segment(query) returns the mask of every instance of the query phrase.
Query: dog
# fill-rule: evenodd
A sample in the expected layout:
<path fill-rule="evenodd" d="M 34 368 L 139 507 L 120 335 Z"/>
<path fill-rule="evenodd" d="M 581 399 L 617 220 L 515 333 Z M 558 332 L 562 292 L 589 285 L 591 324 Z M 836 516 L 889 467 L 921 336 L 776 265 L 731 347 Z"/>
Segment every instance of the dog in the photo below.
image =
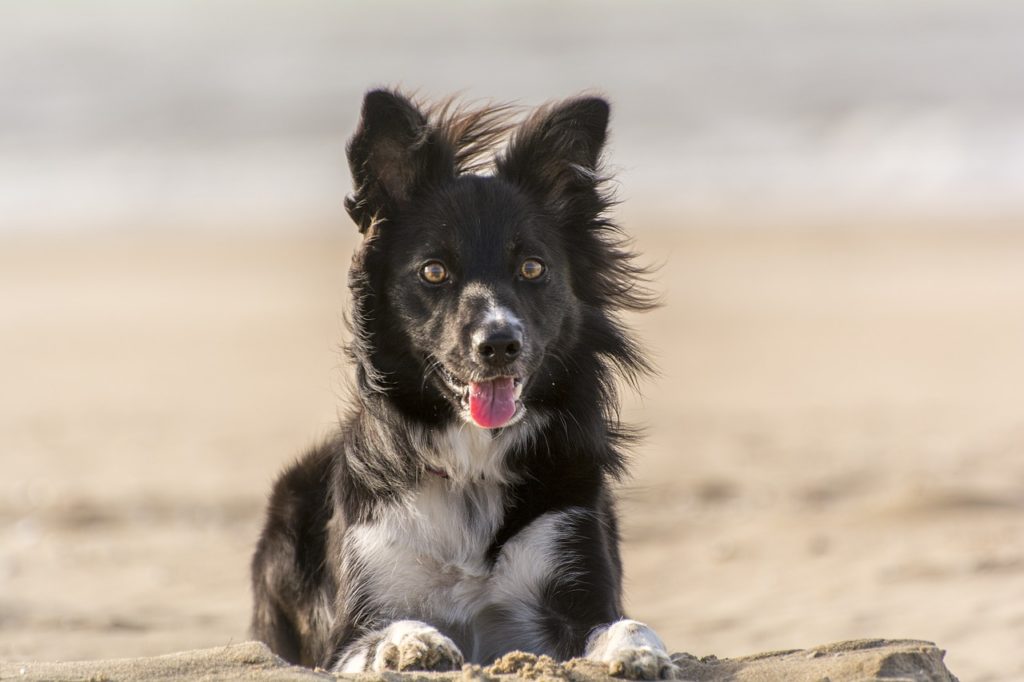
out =
<path fill-rule="evenodd" d="M 458 669 L 465 662 L 485 664 L 514 649 L 564 659 L 581 656 L 607 664 L 611 674 L 646 679 L 673 677 L 675 669 L 662 641 L 648 626 L 623 616 L 618 526 L 611 486 L 625 474 L 625 452 L 636 436 L 617 417 L 616 381 L 634 382 L 650 368 L 620 314 L 656 305 L 627 239 L 608 214 L 613 203 L 602 164 L 610 107 L 602 97 L 579 97 L 541 107 L 524 118 L 509 106 L 462 107 L 450 101 L 428 108 L 393 90 L 366 93 L 358 126 L 346 149 L 355 189 L 344 204 L 363 236 L 350 267 L 353 396 L 339 432 L 282 473 L 275 485 L 252 565 L 253 635 L 287 661 L 344 672 Z"/>

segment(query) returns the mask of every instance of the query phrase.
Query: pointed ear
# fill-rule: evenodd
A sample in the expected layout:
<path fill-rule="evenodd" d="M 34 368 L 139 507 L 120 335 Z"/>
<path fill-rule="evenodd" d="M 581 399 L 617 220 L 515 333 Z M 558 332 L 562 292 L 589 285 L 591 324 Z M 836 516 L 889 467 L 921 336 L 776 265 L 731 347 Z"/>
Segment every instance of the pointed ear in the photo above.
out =
<path fill-rule="evenodd" d="M 396 92 L 375 89 L 365 95 L 359 126 L 348 144 L 347 153 L 355 191 L 344 201 L 347 211 L 363 233 L 376 218 L 389 216 L 425 186 L 454 176 L 454 164 L 451 151 L 441 139 L 424 114 L 410 100 Z"/>
<path fill-rule="evenodd" d="M 569 100 L 539 111 L 524 122 L 512 139 L 507 151 L 497 162 L 498 171 L 505 178 L 536 192 L 542 197 L 557 202 L 581 191 L 595 191 L 599 182 L 600 157 L 606 139 L 610 108 L 606 100 L 594 96 Z"/>

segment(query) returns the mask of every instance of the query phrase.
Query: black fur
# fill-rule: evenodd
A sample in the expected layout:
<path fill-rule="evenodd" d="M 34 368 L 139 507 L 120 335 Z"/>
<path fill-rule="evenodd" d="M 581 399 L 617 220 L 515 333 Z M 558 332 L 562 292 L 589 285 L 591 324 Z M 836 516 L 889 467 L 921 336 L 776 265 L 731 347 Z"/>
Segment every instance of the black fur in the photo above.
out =
<path fill-rule="evenodd" d="M 609 486 L 625 472 L 624 450 L 634 436 L 617 421 L 616 379 L 633 382 L 648 366 L 618 314 L 649 309 L 654 303 L 623 236 L 608 214 L 612 204 L 601 164 L 610 108 L 602 98 L 583 97 L 540 108 L 517 125 L 510 107 L 459 108 L 451 103 L 425 109 L 397 92 L 378 90 L 366 94 L 360 124 L 347 149 L 355 188 L 345 205 L 365 238 L 351 265 L 349 284 L 353 296 L 351 357 L 358 387 L 338 434 L 287 470 L 276 483 L 253 562 L 253 634 L 290 662 L 331 667 L 353 643 L 398 617 L 427 621 L 453 639 L 468 654 L 474 628 L 492 628 L 501 642 L 507 614 L 500 603 L 470 622 L 441 622 L 429 612 L 383 613 L 378 607 L 365 566 L 354 559 L 347 539 L 353 528 L 370 528 L 404 509 L 424 485 L 439 485 L 438 475 L 470 510 L 488 474 L 472 469 L 481 481 L 456 481 L 455 471 L 438 471 L 436 452 L 445 458 L 443 434 L 450 428 L 477 429 L 467 421 L 464 384 L 512 375 L 524 386 L 514 422 L 491 433 L 521 434 L 505 448 L 498 484 L 503 510 L 479 557 L 489 567 L 500 561 L 506 545 L 543 515 L 564 510 L 583 510 L 557 540 L 559 563 L 540 589 L 532 647 L 562 659 L 581 654 L 589 632 L 622 616 L 617 524 Z M 521 342 L 514 358 L 494 372 L 480 349 L 481 334 L 514 333 Z M 450 278 L 434 285 L 419 277 L 424 262 L 443 261 Z M 528 281 L 519 270 L 524 259 L 538 259 L 545 267 L 542 277 Z M 504 654 L 502 646 L 480 645 L 483 658 Z M 496 305 L 516 319 L 514 324 L 493 315 Z"/>

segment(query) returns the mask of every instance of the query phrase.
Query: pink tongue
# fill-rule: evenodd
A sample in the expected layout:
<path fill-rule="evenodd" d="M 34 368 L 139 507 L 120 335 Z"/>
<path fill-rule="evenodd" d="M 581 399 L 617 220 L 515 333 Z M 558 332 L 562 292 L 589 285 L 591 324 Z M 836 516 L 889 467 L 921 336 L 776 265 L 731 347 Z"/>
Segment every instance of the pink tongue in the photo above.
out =
<path fill-rule="evenodd" d="M 483 428 L 498 428 L 504 426 L 513 416 L 516 410 L 514 390 L 514 379 L 510 377 L 501 377 L 489 381 L 470 384 L 470 409 L 471 417 L 477 425 Z"/>

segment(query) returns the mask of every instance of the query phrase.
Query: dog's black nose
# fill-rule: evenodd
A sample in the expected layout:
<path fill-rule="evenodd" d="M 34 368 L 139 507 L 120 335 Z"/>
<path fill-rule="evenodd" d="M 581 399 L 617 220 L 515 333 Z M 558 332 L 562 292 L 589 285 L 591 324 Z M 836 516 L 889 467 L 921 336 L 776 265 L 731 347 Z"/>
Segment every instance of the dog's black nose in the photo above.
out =
<path fill-rule="evenodd" d="M 504 327 L 489 332 L 477 345 L 476 351 L 480 360 L 493 367 L 501 367 L 510 363 L 519 355 L 522 345 L 522 332 L 509 327 Z"/>

